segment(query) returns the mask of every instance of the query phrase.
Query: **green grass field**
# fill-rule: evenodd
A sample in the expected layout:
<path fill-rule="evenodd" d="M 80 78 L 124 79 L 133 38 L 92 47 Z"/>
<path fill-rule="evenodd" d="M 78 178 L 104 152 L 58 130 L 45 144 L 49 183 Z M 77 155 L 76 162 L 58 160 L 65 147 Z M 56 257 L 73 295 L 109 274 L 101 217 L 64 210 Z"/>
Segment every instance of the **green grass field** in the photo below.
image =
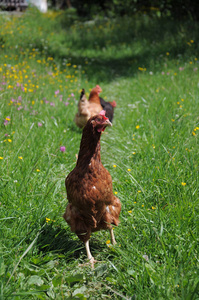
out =
<path fill-rule="evenodd" d="M 84 23 L 65 13 L 53 12 L 43 15 L 29 9 L 22 17 L 0 16 L 0 203 L 0 299 L 175 299 L 199 299 L 199 198 L 198 194 L 199 178 L 198 168 L 199 102 L 198 49 L 199 26 L 191 21 L 181 22 L 139 16 L 129 19 L 98 19 Z M 80 266 L 86 259 L 85 247 L 70 230 L 62 217 L 67 203 L 64 181 L 68 173 L 74 168 L 81 138 L 81 131 L 73 122 L 81 87 L 88 92 L 98 83 L 103 89 L 102 97 L 109 101 L 116 100 L 117 104 L 112 128 L 107 128 L 101 139 L 101 150 L 102 162 L 112 175 L 114 192 L 122 202 L 120 225 L 114 229 L 117 245 L 113 247 L 109 244 L 109 233 L 101 231 L 93 234 L 91 238 L 91 250 L 95 258 L 100 262 L 95 265 L 95 270 Z M 65 152 L 60 151 L 61 146 L 67 147 Z"/>

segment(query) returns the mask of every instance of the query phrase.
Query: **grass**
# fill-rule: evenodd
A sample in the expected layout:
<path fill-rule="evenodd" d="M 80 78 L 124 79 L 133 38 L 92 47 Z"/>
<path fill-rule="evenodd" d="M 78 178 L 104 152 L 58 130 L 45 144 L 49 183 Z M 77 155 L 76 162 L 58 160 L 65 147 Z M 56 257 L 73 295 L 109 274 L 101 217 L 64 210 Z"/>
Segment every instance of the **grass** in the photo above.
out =
<path fill-rule="evenodd" d="M 30 9 L 21 17 L 1 16 L 0 23 L 0 94 L 1 98 L 0 107 L 0 162 L 1 166 L 0 183 L 0 255 L 1 299 L 187 299 L 199 299 L 198 230 L 199 226 L 198 175 L 198 132 L 199 128 L 198 107 L 198 25 L 188 21 L 183 23 L 153 19 L 143 16 L 136 17 L 132 20 L 107 20 L 97 19 L 91 22 L 71 21 L 65 13 L 50 13 L 43 15 Z M 75 165 L 82 132 L 75 125 L 73 121 L 81 88 L 85 88 L 87 92 L 96 84 L 100 84 L 103 90 L 102 96 L 109 101 L 117 100 L 113 125 L 102 135 L 101 144 L 102 161 L 113 177 L 113 191 L 122 201 L 121 223 L 115 230 L 117 245 L 111 248 L 106 242 L 110 239 L 108 232 L 99 232 L 92 235 L 91 250 L 96 259 L 100 261 L 93 272 L 89 267 L 79 267 L 87 259 L 84 247 L 62 218 L 67 202 L 64 182 L 65 178 Z M 60 146 L 66 146 L 66 152 L 60 152 Z"/>

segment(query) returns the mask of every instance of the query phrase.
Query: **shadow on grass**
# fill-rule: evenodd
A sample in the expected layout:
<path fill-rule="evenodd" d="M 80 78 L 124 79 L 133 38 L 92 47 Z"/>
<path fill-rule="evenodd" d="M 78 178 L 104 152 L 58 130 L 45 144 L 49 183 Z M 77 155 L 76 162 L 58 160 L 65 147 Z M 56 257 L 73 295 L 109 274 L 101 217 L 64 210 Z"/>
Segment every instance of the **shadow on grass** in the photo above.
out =
<path fill-rule="evenodd" d="M 51 225 L 46 225 L 44 229 L 40 235 L 37 241 L 37 246 L 39 250 L 39 252 L 46 253 L 55 253 L 64 255 L 64 256 L 69 259 L 74 258 L 78 259 L 84 253 L 86 257 L 86 252 L 84 244 L 77 238 L 75 234 L 71 232 L 69 228 L 67 229 L 63 229 L 60 227 L 54 228 L 54 226 L 50 224 Z M 93 253 L 99 252 L 103 250 L 105 246 L 103 246 L 105 245 L 100 243 L 98 239 L 92 238 L 90 243 L 92 250 Z"/>
<path fill-rule="evenodd" d="M 81 65 L 84 70 L 89 80 L 95 80 L 98 82 L 110 82 L 120 77 L 131 77 L 138 72 L 138 67 L 146 68 L 149 71 L 161 70 L 165 63 L 174 59 L 182 60 L 190 59 L 191 54 L 196 53 L 198 48 L 195 42 L 190 43 L 190 40 L 196 40 L 199 36 L 196 24 L 190 21 L 183 22 L 177 22 L 167 19 L 151 19 L 147 17 L 142 17 L 138 20 L 133 21 L 129 18 L 124 21 L 120 20 L 121 24 L 117 27 L 117 23 L 113 22 L 114 30 L 106 29 L 103 36 L 101 29 L 94 29 L 99 25 L 106 27 L 106 22 L 99 24 L 94 23 L 90 27 L 88 33 L 88 27 L 82 25 L 83 29 L 79 26 L 73 37 L 73 31 L 69 30 L 60 42 L 48 48 L 48 55 L 51 55 L 59 60 L 66 59 L 73 65 Z M 70 50 L 65 50 L 68 46 L 70 42 Z M 88 64 L 84 65 L 85 60 L 88 60 Z"/>

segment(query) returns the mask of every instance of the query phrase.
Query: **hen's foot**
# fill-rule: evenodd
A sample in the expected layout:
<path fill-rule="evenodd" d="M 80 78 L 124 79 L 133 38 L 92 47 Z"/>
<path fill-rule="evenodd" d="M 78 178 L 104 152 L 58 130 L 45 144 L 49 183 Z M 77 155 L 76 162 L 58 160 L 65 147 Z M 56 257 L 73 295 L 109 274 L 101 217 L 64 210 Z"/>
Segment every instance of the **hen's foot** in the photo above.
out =
<path fill-rule="evenodd" d="M 90 265 L 93 270 L 94 268 L 94 264 L 98 262 L 101 262 L 96 260 L 95 260 L 93 256 L 90 260 L 89 258 L 89 261 L 86 263 L 78 265 L 82 267 L 89 266 Z"/>

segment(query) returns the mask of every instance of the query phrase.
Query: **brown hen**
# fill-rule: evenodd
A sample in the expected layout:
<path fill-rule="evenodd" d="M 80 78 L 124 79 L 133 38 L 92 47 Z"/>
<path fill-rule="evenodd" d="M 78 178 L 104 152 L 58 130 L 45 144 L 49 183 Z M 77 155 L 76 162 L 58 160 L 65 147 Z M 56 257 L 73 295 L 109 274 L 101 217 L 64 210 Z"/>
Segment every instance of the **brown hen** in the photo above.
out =
<path fill-rule="evenodd" d="M 119 220 L 119 216 L 121 209 L 121 204 L 119 199 L 113 194 L 112 187 L 112 179 L 110 174 L 104 167 L 101 162 L 100 149 L 100 142 L 101 132 L 104 131 L 107 126 L 111 126 L 109 119 L 105 117 L 105 113 L 103 110 L 101 113 L 90 118 L 84 127 L 80 147 L 78 158 L 75 168 L 70 172 L 65 181 L 67 196 L 69 202 L 63 216 L 66 221 L 71 227 L 71 231 L 76 233 L 80 240 L 84 242 L 86 248 L 87 256 L 93 268 L 94 266 L 94 259 L 90 251 L 89 244 L 89 240 L 92 232 L 98 231 L 104 229 L 109 229 L 111 236 L 111 241 L 114 245 L 116 242 L 114 237 L 112 225 L 118 226 Z"/>

